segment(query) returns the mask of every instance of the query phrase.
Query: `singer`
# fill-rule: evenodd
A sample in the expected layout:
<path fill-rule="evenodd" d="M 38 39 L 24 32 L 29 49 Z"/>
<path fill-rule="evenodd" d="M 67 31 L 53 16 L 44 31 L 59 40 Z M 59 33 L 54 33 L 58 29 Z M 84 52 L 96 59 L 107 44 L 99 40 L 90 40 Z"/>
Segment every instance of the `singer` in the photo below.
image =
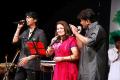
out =
<path fill-rule="evenodd" d="M 77 45 L 76 38 L 73 36 L 71 36 L 71 31 L 69 26 L 66 21 L 58 21 L 56 25 L 56 30 L 55 34 L 56 38 L 55 36 L 51 41 L 51 45 L 48 47 L 46 52 L 47 56 L 49 56 L 55 54 L 54 59 L 53 59 L 56 63 L 54 70 L 53 79 L 54 80 L 77 80 L 78 72 L 78 67 L 79 51 Z"/>
<path fill-rule="evenodd" d="M 85 30 L 86 28 L 86 32 L 85 35 L 79 34 L 75 26 L 73 25 L 71 25 L 71 29 L 73 33 L 78 39 L 78 40 L 82 42 L 83 46 L 83 48 L 81 50 L 81 55 L 79 67 L 79 80 L 107 80 L 107 76 L 108 72 L 107 73 L 108 68 L 107 55 L 107 44 L 106 46 L 107 40 L 106 33 L 104 29 L 98 22 L 96 19 L 96 15 L 94 11 L 91 9 L 86 9 L 84 10 L 83 10 L 79 13 L 78 18 L 80 21 L 80 23 Z"/>
<path fill-rule="evenodd" d="M 45 49 L 46 43 L 46 39 L 45 34 L 43 30 L 38 28 L 38 17 L 36 12 L 27 12 L 26 15 L 26 23 L 28 27 L 27 31 L 26 29 L 21 35 L 20 32 L 21 30 L 24 26 L 24 24 L 18 23 L 18 25 L 15 33 L 13 39 L 13 43 L 16 43 L 20 41 L 21 43 L 21 50 L 19 58 L 18 65 L 14 80 L 37 80 L 41 79 L 40 76 L 40 63 L 41 55 L 44 55 L 46 51 L 41 50 L 43 51 L 38 50 L 41 49 L 39 48 Z"/>

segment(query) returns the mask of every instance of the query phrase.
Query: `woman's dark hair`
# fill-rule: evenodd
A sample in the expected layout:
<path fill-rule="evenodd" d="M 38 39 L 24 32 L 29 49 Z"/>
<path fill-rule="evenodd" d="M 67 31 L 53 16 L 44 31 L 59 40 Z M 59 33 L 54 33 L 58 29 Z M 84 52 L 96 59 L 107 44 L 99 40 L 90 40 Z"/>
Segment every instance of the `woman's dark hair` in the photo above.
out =
<path fill-rule="evenodd" d="M 70 27 L 66 21 L 60 20 L 62 21 L 58 21 L 56 24 L 56 29 L 58 24 L 59 24 L 63 25 L 65 33 L 64 37 L 63 35 L 63 40 L 67 39 L 68 37 L 72 35 L 72 31 L 71 31 Z M 57 28 L 55 33 L 56 37 L 58 35 L 57 32 Z M 57 38 L 60 39 L 60 37 Z"/>
<path fill-rule="evenodd" d="M 91 22 L 95 22 L 96 20 L 96 16 L 95 12 L 91 9 L 88 8 L 83 10 L 78 14 L 77 18 L 81 20 L 81 19 L 86 20 L 90 20 Z"/>

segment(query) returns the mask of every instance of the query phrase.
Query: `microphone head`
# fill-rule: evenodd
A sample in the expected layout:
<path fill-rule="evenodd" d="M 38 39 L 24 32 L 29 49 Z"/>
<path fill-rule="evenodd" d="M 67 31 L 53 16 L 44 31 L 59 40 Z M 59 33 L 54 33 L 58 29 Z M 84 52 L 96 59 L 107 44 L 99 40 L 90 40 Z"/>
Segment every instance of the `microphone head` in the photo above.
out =
<path fill-rule="evenodd" d="M 54 36 L 56 37 L 52 38 L 50 45 L 51 46 L 56 42 L 59 36 Z"/>
<path fill-rule="evenodd" d="M 21 21 L 12 22 L 15 24 L 24 24 L 25 22 L 25 20 L 19 20 Z"/>
<path fill-rule="evenodd" d="M 20 20 L 19 23 L 25 23 L 25 20 Z"/>
<path fill-rule="evenodd" d="M 82 27 L 81 26 L 77 26 L 78 32 L 79 34 L 82 30 Z"/>
<path fill-rule="evenodd" d="M 81 26 L 77 26 L 78 32 L 79 34 L 82 30 L 82 27 Z M 69 24 L 70 28 L 72 27 L 72 24 Z M 74 25 L 73 24 L 73 26 L 74 26 Z"/>

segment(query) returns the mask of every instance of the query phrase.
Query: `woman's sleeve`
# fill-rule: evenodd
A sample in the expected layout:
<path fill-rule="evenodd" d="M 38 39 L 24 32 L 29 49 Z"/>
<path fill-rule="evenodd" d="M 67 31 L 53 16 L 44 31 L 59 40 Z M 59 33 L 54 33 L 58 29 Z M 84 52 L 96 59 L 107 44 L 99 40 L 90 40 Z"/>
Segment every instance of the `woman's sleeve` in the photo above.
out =
<path fill-rule="evenodd" d="M 70 48 L 75 47 L 77 47 L 77 42 L 76 38 L 71 38 L 70 42 L 69 45 L 70 43 Z"/>

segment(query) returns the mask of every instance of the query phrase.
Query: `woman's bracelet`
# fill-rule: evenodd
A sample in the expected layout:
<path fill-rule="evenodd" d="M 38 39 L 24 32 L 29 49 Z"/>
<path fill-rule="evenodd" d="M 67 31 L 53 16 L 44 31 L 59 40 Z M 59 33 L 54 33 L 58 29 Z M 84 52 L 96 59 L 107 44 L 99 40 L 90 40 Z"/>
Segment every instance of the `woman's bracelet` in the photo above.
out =
<path fill-rule="evenodd" d="M 28 62 L 31 58 L 29 57 L 27 57 Z"/>

